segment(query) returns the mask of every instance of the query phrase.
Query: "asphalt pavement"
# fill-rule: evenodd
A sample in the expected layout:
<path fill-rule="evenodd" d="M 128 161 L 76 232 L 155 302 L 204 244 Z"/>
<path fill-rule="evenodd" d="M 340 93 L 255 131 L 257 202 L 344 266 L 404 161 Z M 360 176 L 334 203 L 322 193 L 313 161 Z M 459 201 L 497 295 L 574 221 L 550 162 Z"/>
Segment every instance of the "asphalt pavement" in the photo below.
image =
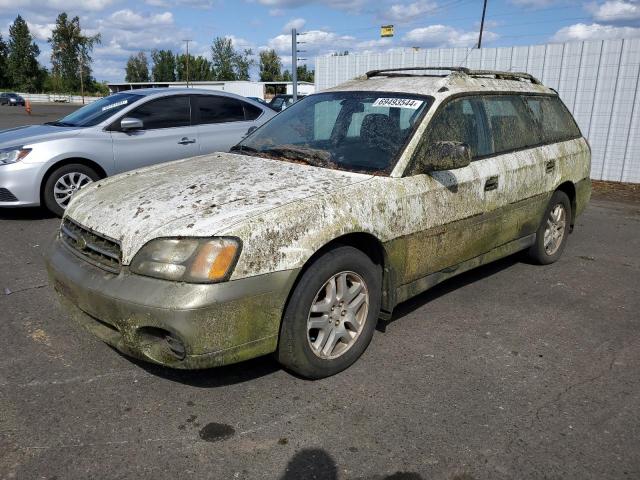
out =
<path fill-rule="evenodd" d="M 180 479 L 434 479 L 457 480 L 504 479 L 640 479 L 640 204 L 594 200 L 579 220 L 559 263 L 535 267 L 518 254 L 459 276 L 398 307 L 391 322 L 381 322 L 369 348 L 357 363 L 339 375 L 319 381 L 307 381 L 282 370 L 270 356 L 232 366 L 196 372 L 175 371 L 132 361 L 96 339 L 74 323 L 58 305 L 43 267 L 43 253 L 60 222 L 39 209 L 0 210 L 0 473 L 1 479 Z M 0 109 L 0 128 L 7 117 Z"/>

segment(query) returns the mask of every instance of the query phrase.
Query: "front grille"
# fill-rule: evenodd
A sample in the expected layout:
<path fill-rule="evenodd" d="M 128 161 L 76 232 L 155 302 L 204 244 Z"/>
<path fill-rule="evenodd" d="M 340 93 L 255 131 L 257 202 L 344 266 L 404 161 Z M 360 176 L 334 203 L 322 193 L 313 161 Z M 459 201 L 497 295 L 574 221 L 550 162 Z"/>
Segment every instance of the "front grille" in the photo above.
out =
<path fill-rule="evenodd" d="M 91 263 L 97 266 L 114 273 L 119 273 L 121 266 L 121 249 L 119 243 L 99 235 L 83 227 L 68 219 L 64 219 L 61 226 L 61 238 L 66 245 L 77 255 Z"/>
<path fill-rule="evenodd" d="M 0 188 L 0 202 L 17 202 L 18 200 L 8 189 L 4 188 Z"/>

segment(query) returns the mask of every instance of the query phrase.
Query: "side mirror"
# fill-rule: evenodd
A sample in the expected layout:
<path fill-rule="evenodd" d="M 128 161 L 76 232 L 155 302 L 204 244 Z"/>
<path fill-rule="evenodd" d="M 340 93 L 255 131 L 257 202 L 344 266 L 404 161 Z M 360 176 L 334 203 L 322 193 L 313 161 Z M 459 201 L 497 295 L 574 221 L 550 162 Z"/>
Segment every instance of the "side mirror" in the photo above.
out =
<path fill-rule="evenodd" d="M 461 142 L 453 141 L 440 141 L 429 145 L 419 151 L 418 161 L 416 167 L 416 173 L 426 173 L 435 171 L 450 170 L 466 167 L 471 163 L 471 151 L 468 145 Z"/>
<path fill-rule="evenodd" d="M 125 131 L 140 130 L 144 128 L 142 120 L 136 118 L 130 117 L 126 117 L 121 120 L 120 125 L 121 130 Z"/>
<path fill-rule="evenodd" d="M 254 125 L 255 126 L 251 126 L 247 131 L 245 136 L 247 136 L 254 132 L 258 127 Z"/>

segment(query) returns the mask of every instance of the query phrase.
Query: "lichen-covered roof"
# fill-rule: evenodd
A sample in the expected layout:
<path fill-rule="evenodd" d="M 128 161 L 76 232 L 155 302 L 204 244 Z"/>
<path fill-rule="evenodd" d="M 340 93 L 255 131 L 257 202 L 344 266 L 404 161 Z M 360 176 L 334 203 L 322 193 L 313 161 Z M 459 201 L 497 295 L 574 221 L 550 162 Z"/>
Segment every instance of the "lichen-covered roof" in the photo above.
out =
<path fill-rule="evenodd" d="M 438 94 L 450 95 L 467 91 L 479 91 L 549 93 L 556 93 L 551 89 L 540 84 L 536 84 L 525 80 L 512 80 L 491 78 L 490 76 L 470 76 L 463 73 L 454 72 L 449 75 L 443 76 L 418 75 L 414 76 L 375 76 L 370 78 L 360 77 L 329 89 L 325 91 L 373 91 L 403 93 L 434 96 Z"/>

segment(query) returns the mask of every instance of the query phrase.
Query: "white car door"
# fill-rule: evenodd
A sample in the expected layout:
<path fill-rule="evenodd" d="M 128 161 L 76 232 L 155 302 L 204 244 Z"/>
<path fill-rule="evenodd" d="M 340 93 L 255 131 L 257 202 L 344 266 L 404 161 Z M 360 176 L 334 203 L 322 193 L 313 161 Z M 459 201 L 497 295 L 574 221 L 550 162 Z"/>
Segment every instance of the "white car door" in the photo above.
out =
<path fill-rule="evenodd" d="M 173 95 L 151 100 L 128 112 L 125 117 L 141 120 L 143 125 L 141 129 L 124 131 L 118 127 L 120 120 L 112 130 L 113 149 L 116 172 L 121 172 L 154 164 L 195 156 L 199 154 L 197 127 L 191 125 L 191 115 L 190 100 L 188 95 Z"/>
<path fill-rule="evenodd" d="M 247 102 L 232 97 L 217 95 L 193 95 L 192 100 L 194 116 L 194 121 L 197 125 L 200 155 L 219 151 L 226 152 L 244 138 L 251 127 L 260 125 L 267 114 L 262 109 Z"/>

